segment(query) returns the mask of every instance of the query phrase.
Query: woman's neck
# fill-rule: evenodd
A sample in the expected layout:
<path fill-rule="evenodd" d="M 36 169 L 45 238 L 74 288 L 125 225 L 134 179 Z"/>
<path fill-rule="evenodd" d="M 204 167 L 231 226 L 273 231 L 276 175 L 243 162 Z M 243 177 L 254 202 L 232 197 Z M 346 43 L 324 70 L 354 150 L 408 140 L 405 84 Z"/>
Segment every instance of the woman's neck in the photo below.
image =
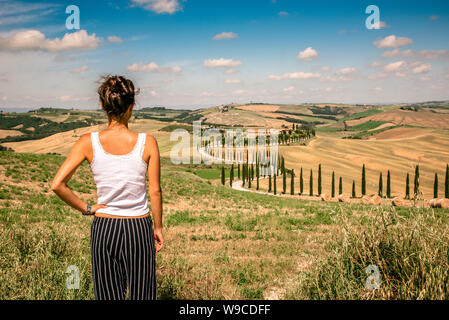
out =
<path fill-rule="evenodd" d="M 128 130 L 128 122 L 120 122 L 116 120 L 110 120 L 109 123 L 108 130 Z"/>

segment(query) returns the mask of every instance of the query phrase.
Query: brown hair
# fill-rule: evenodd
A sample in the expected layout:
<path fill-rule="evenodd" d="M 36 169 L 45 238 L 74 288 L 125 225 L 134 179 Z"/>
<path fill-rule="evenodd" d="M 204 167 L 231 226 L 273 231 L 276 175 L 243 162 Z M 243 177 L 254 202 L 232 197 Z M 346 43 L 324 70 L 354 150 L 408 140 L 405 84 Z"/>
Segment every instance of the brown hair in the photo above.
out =
<path fill-rule="evenodd" d="M 134 85 L 132 81 L 121 76 L 111 76 L 110 75 L 102 77 L 102 82 L 98 90 L 99 97 L 105 111 L 109 117 L 113 117 L 122 118 L 129 108 L 129 107 L 135 103 L 135 95 L 139 92 L 136 92 Z"/>

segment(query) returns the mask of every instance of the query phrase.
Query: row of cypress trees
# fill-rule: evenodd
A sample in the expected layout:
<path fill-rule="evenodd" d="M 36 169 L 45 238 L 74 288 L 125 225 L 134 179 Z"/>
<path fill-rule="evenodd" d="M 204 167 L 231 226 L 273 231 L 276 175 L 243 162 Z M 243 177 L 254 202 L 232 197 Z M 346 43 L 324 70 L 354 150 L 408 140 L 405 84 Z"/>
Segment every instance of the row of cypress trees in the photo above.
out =
<path fill-rule="evenodd" d="M 252 188 L 252 182 L 256 179 L 256 189 L 259 190 L 260 166 L 256 160 L 256 165 L 245 163 L 237 165 L 238 178 L 242 177 L 243 185 L 248 184 L 248 188 Z M 294 185 L 295 174 L 293 169 L 289 170 L 285 168 L 285 162 L 283 157 L 280 157 L 280 173 L 282 176 L 282 193 L 287 194 L 287 175 L 290 171 L 290 194 L 295 195 L 295 183 Z M 383 173 L 380 171 L 378 186 L 378 196 L 391 198 L 391 174 L 389 169 L 387 173 L 386 191 L 384 195 L 383 180 Z M 416 198 L 420 195 L 420 182 L 419 180 L 420 168 L 418 164 L 415 169 L 413 197 Z M 277 194 L 277 188 L 276 175 L 269 176 L 269 184 L 268 191 Z M 364 163 L 362 168 L 361 191 L 362 196 L 366 194 L 366 168 Z M 449 163 L 446 167 L 445 184 L 444 194 L 445 198 L 449 198 Z M 322 171 L 321 164 L 318 165 L 318 194 L 322 194 Z M 410 176 L 407 172 L 406 179 L 405 199 L 411 199 L 410 190 Z M 299 181 L 299 194 L 304 194 L 303 168 L 301 167 Z M 309 195 L 314 195 L 313 172 L 311 168 L 309 183 Z M 336 184 L 335 173 L 333 170 L 332 175 L 331 196 L 335 198 L 335 190 Z M 438 198 L 438 176 L 435 172 L 434 185 L 434 198 Z M 230 183 L 231 187 L 234 179 L 234 166 L 232 163 L 230 171 Z M 225 169 L 223 165 L 221 172 L 221 182 L 225 186 Z M 339 180 L 339 186 L 338 190 L 339 194 L 343 194 L 342 178 L 340 175 Z M 352 197 L 356 198 L 356 184 L 354 179 L 352 185 Z"/>

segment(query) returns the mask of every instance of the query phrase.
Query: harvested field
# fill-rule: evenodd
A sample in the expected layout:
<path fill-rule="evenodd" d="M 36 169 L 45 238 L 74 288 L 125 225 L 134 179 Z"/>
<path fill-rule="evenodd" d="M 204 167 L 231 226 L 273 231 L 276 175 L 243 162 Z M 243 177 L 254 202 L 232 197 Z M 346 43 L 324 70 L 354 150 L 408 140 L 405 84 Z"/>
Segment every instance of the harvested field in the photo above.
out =
<path fill-rule="evenodd" d="M 12 136 L 18 136 L 23 135 L 23 133 L 19 131 L 13 130 L 0 130 L 0 139 L 7 138 L 5 137 Z"/>
<path fill-rule="evenodd" d="M 238 106 L 235 108 L 248 111 L 261 112 L 274 112 L 279 110 L 280 108 L 280 106 L 276 105 L 246 105 L 242 106 Z"/>
<path fill-rule="evenodd" d="M 400 139 L 405 138 L 416 138 L 430 133 L 430 130 L 418 128 L 408 127 L 399 127 L 381 132 L 374 135 L 371 139 L 380 140 Z"/>
<path fill-rule="evenodd" d="M 438 114 L 436 113 L 423 111 L 417 112 L 402 110 L 392 110 L 370 116 L 360 119 L 347 121 L 348 125 L 353 126 L 370 121 L 383 121 L 395 124 L 396 125 L 406 125 L 440 129 L 445 128 L 449 128 L 449 114 Z"/>

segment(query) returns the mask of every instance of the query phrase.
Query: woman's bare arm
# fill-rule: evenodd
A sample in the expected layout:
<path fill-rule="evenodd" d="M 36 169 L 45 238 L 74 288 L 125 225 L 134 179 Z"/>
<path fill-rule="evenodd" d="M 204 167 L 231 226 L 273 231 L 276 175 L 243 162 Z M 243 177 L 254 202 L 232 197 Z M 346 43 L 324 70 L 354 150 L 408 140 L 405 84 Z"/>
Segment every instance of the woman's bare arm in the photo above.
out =
<path fill-rule="evenodd" d="M 85 134 L 80 138 L 72 148 L 69 154 L 55 176 L 51 185 L 51 190 L 57 194 L 62 200 L 75 209 L 81 212 L 86 212 L 87 208 L 87 204 L 78 197 L 67 185 L 71 178 L 78 168 L 86 158 L 85 148 L 87 143 L 90 142 L 90 138 L 89 134 Z M 95 213 L 100 208 L 106 208 L 106 205 L 96 205 L 92 207 L 91 214 Z"/>
<path fill-rule="evenodd" d="M 152 135 L 147 135 L 148 143 L 150 152 L 150 156 L 148 168 L 149 187 L 149 191 L 152 211 L 154 223 L 154 235 L 156 242 L 156 253 L 162 249 L 164 241 L 162 233 L 162 194 L 160 182 L 160 155 L 158 145 L 156 140 Z"/>

